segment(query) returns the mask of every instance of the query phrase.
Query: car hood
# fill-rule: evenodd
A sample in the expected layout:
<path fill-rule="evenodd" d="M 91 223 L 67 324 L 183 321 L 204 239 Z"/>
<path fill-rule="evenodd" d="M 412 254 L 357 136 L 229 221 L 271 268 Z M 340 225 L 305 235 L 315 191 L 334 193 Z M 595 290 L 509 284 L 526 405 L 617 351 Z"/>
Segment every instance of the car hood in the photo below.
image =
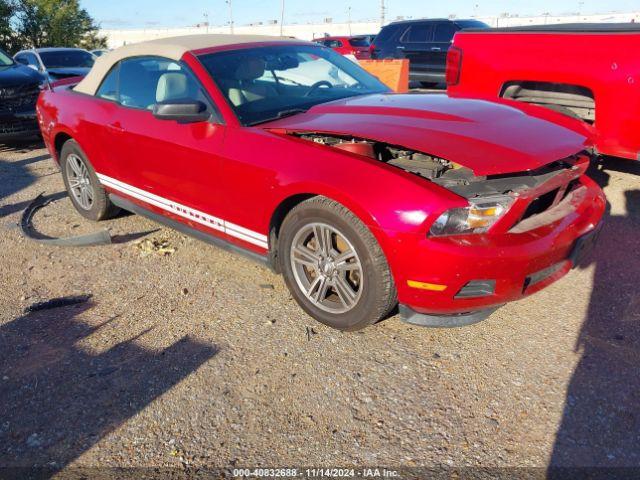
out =
<path fill-rule="evenodd" d="M 65 78 L 82 76 L 83 77 L 87 75 L 91 68 L 75 67 L 66 67 L 64 68 L 50 68 L 46 70 L 52 79 L 60 79 Z"/>
<path fill-rule="evenodd" d="M 44 80 L 43 76 L 31 68 L 17 64 L 0 67 L 0 87 L 10 87 L 28 84 L 40 83 Z"/>
<path fill-rule="evenodd" d="M 477 176 L 492 175 L 532 170 L 577 153 L 590 146 L 587 131 L 581 132 L 579 128 L 571 129 L 544 120 L 545 113 L 539 108 L 540 116 L 535 116 L 511 105 L 484 100 L 452 98 L 444 94 L 382 94 L 356 97 L 318 105 L 299 115 L 263 124 L 266 129 L 290 133 L 311 132 L 355 137 L 383 142 L 443 158 L 471 169 Z"/>

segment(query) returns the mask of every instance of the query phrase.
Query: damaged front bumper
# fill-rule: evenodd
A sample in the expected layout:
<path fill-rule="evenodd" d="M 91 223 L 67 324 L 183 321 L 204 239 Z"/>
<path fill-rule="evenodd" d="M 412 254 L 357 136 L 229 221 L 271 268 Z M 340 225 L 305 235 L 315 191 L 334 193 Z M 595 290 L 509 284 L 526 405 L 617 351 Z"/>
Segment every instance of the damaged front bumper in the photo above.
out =
<path fill-rule="evenodd" d="M 443 237 L 401 238 L 402 254 L 398 260 L 400 274 L 397 283 L 402 316 L 405 321 L 422 326 L 445 327 L 469 325 L 485 319 L 505 303 L 518 300 L 541 290 L 561 278 L 581 262 L 596 243 L 607 201 L 600 187 L 588 177 L 583 175 L 572 181 L 572 190 L 553 207 L 519 221 L 503 224 L 491 233 Z M 558 180 L 556 176 L 539 188 L 556 190 Z M 532 202 L 520 204 L 520 218 Z M 523 196 L 536 197 L 540 192 L 532 189 Z M 424 289 L 411 287 L 425 285 Z M 560 197 L 564 193 L 553 193 Z"/>

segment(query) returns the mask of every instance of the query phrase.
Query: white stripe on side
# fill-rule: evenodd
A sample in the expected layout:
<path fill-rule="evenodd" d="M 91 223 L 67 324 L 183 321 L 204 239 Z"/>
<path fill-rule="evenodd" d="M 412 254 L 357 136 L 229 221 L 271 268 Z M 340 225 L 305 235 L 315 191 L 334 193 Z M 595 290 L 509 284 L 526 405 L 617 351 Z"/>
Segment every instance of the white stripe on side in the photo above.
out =
<path fill-rule="evenodd" d="M 98 173 L 97 176 L 103 185 L 126 194 L 127 195 L 182 217 L 196 222 L 215 230 L 223 232 L 231 236 L 268 250 L 268 240 L 267 236 L 197 210 L 191 208 L 156 195 L 107 176 Z"/>

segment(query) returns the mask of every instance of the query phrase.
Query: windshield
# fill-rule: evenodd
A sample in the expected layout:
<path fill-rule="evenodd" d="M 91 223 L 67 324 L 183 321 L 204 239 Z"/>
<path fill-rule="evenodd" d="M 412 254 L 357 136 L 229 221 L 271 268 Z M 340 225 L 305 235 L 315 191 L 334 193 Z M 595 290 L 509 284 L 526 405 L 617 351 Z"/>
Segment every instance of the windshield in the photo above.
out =
<path fill-rule="evenodd" d="M 8 66 L 13 65 L 13 61 L 10 56 L 5 53 L 4 51 L 0 50 L 0 66 Z"/>
<path fill-rule="evenodd" d="M 94 65 L 95 58 L 92 54 L 86 51 L 78 50 L 60 50 L 58 51 L 54 51 L 40 52 L 40 56 L 46 68 L 90 68 Z"/>
<path fill-rule="evenodd" d="M 315 105 L 354 96 L 388 92 L 389 88 L 353 62 L 325 47 L 308 45 L 287 45 L 250 48 L 204 55 L 199 58 L 224 95 L 242 124 L 246 126 L 253 125 L 308 110 Z"/>

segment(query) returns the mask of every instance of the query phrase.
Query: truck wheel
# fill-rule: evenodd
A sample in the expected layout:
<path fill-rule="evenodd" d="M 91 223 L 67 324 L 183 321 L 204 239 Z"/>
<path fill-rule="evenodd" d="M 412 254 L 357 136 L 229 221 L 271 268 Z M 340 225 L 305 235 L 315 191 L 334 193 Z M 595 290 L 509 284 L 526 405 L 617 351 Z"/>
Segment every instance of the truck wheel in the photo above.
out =
<path fill-rule="evenodd" d="M 350 211 L 343 206 L 325 197 L 314 197 L 298 205 L 290 211 L 283 223 L 280 231 L 278 256 L 285 281 L 294 298 L 307 313 L 319 321 L 331 327 L 346 331 L 358 330 L 375 323 L 385 317 L 397 303 L 397 292 L 387 261 L 378 243 L 366 226 Z"/>
<path fill-rule="evenodd" d="M 74 207 L 82 216 L 90 220 L 98 221 L 114 217 L 120 209 L 112 204 L 97 177 L 94 169 L 79 145 L 73 140 L 69 140 L 63 145 L 60 156 L 60 166 L 65 186 Z"/>

